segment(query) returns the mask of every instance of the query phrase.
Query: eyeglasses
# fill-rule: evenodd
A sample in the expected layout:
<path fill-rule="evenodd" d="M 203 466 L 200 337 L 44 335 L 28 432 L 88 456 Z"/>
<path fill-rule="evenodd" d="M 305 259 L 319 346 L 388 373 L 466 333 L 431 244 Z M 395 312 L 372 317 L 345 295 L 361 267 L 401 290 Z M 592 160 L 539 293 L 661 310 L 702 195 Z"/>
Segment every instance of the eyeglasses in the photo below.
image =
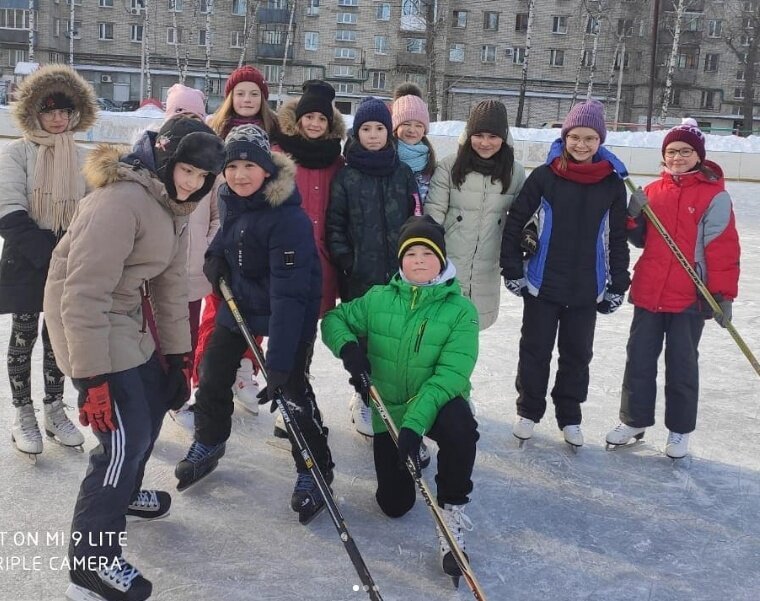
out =
<path fill-rule="evenodd" d="M 665 151 L 664 156 L 668 158 L 673 158 L 679 155 L 685 158 L 691 157 L 695 150 L 691 148 L 681 148 L 679 149 L 669 149 Z"/>
<path fill-rule="evenodd" d="M 582 143 L 587 146 L 591 146 L 598 143 L 601 139 L 597 136 L 591 136 L 581 137 L 574 134 L 570 134 L 566 136 L 566 141 L 573 144 L 577 144 Z"/>
<path fill-rule="evenodd" d="M 56 118 L 64 118 L 69 119 L 72 115 L 74 111 L 71 109 L 53 109 L 51 110 L 43 111 L 39 113 L 41 117 L 45 119 L 52 120 Z"/>

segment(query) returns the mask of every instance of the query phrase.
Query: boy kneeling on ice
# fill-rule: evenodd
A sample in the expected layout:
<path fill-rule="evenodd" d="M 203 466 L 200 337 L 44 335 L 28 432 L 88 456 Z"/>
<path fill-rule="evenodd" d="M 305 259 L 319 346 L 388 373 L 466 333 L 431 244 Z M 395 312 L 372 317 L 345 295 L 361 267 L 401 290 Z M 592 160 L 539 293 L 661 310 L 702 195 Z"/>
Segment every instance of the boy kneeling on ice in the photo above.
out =
<path fill-rule="evenodd" d="M 404 463 L 410 458 L 420 472 L 419 449 L 424 434 L 438 443 L 437 502 L 461 549 L 466 550 L 463 529 L 471 527 L 463 510 L 473 487 L 471 477 L 476 453 L 477 425 L 469 406 L 470 380 L 478 354 L 478 313 L 473 303 L 462 295 L 453 264 L 446 259 L 443 228 L 430 217 L 410 217 L 401 228 L 398 252 L 400 270 L 387 285 L 375 285 L 364 295 L 325 314 L 321 327 L 324 342 L 336 356 L 340 356 L 353 384 L 367 403 L 369 392 L 362 374 L 370 373 L 393 421 L 400 428 L 398 450 L 378 413 L 373 409 L 373 445 L 377 484 L 376 499 L 383 512 L 390 517 L 401 517 L 415 504 L 415 484 Z M 458 576 L 459 571 L 445 538 L 439 533 L 442 566 L 447 575 Z M 365 337 L 368 343 L 366 355 L 357 341 Z"/>

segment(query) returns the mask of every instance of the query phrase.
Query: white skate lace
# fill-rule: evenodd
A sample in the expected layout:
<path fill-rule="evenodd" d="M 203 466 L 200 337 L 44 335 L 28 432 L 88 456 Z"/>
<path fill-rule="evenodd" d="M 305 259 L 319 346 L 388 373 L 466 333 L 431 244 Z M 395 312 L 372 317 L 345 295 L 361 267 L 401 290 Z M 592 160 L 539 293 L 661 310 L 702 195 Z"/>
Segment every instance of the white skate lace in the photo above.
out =
<path fill-rule="evenodd" d="M 459 506 L 453 505 L 443 512 L 444 521 L 453 534 L 459 548 L 463 551 L 465 550 L 465 543 L 463 531 L 472 531 L 474 526 L 471 520 L 464 512 L 464 505 Z M 449 551 L 449 546 L 445 537 L 440 533 L 440 538 L 441 549 L 444 553 Z"/>
<path fill-rule="evenodd" d="M 149 508 L 154 509 L 160 506 L 155 490 L 140 490 L 136 498 L 130 503 L 130 507 L 135 508 Z"/>
<path fill-rule="evenodd" d="M 64 408 L 69 406 L 64 404 L 62 401 L 55 401 L 48 406 L 48 411 L 47 416 L 56 430 L 58 430 L 66 434 L 71 434 L 78 431 L 65 413 Z"/>
<path fill-rule="evenodd" d="M 125 589 L 129 589 L 131 583 L 136 577 L 140 575 L 140 572 L 120 556 L 117 560 L 119 564 L 119 568 L 105 568 L 99 571 L 102 578 L 114 583 L 119 587 Z"/>
<path fill-rule="evenodd" d="M 668 438 L 668 444 L 674 445 L 678 445 L 681 444 L 683 438 L 683 434 L 678 433 L 670 432 Z"/>
<path fill-rule="evenodd" d="M 20 427 L 24 437 L 41 439 L 41 435 L 35 415 L 36 409 L 34 409 L 20 416 Z"/>

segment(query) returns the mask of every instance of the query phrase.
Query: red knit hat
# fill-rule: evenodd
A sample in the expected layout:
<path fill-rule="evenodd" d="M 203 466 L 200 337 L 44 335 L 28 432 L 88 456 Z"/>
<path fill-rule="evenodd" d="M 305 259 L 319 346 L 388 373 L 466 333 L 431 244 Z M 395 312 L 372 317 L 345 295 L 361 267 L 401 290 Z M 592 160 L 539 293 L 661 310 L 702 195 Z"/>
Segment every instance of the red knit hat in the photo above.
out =
<path fill-rule="evenodd" d="M 682 124 L 669 130 L 664 139 L 661 149 L 663 156 L 668 145 L 674 142 L 680 141 L 689 145 L 697 152 L 700 162 L 704 162 L 706 154 L 705 145 L 705 138 L 696 121 L 690 118 L 685 118 Z"/>
<path fill-rule="evenodd" d="M 251 82 L 257 84 L 265 101 L 269 99 L 269 89 L 266 81 L 263 75 L 260 71 L 253 67 L 247 65 L 238 68 L 231 73 L 225 85 L 225 97 L 231 93 L 236 85 L 242 82 Z"/>

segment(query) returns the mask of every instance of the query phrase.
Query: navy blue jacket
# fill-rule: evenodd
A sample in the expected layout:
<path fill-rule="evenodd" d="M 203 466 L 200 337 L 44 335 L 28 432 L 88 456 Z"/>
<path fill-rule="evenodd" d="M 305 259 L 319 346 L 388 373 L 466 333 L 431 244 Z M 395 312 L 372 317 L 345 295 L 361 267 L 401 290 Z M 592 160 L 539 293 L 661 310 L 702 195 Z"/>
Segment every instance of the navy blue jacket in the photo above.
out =
<path fill-rule="evenodd" d="M 291 371 L 299 342 L 312 342 L 315 337 L 321 297 L 321 272 L 311 221 L 301 207 L 301 199 L 295 184 L 295 165 L 287 156 L 273 152 L 273 159 L 279 170 L 256 193 L 248 197 L 240 197 L 233 193 L 225 183 L 219 190 L 219 211 L 221 226 L 205 255 L 225 256 L 230 269 L 230 286 L 240 310 L 252 334 L 268 336 L 266 364 L 268 369 L 285 372 Z M 217 323 L 234 330 L 238 329 L 226 303 L 221 303 L 217 315 Z"/>

